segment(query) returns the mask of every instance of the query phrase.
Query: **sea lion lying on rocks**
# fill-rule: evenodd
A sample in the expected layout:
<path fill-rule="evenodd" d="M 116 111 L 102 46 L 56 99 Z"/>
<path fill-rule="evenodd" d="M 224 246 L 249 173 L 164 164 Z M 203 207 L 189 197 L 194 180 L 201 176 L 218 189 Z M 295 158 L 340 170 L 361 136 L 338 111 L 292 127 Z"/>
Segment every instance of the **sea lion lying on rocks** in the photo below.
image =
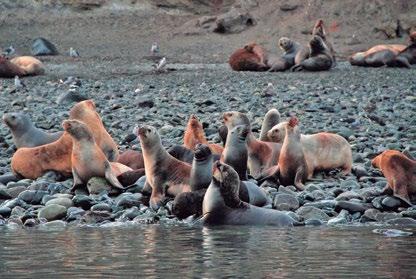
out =
<path fill-rule="evenodd" d="M 355 66 L 374 67 L 379 67 L 384 66 L 388 64 L 402 51 L 406 49 L 406 45 L 377 45 L 364 52 L 359 52 L 354 54 L 349 57 L 349 61 L 351 65 Z"/>
<path fill-rule="evenodd" d="M 45 73 L 45 68 L 42 62 L 39 60 L 33 57 L 29 56 L 19 56 L 21 57 L 16 57 L 10 60 L 10 62 L 24 70 L 24 75 L 30 75 L 32 76 L 37 75 L 41 75 Z"/>
<path fill-rule="evenodd" d="M 250 43 L 242 48 L 238 49 L 231 55 L 229 60 L 229 64 L 232 69 L 236 71 L 265 71 L 269 69 L 269 66 L 265 63 L 267 63 L 267 58 L 264 49 L 259 45 L 255 43 Z"/>
<path fill-rule="evenodd" d="M 278 42 L 278 46 L 283 50 L 283 54 L 282 56 L 277 58 L 278 59 L 270 59 L 268 60 L 268 64 L 270 68 L 268 71 L 271 72 L 285 71 L 295 65 L 295 58 L 298 52 L 302 49 L 301 45 L 297 42 L 290 39 L 286 37 L 281 37 Z"/>
<path fill-rule="evenodd" d="M 240 185 L 238 175 L 233 168 L 221 162 L 217 161 L 214 166 L 213 178 L 211 183 L 208 188 L 203 201 L 203 213 L 201 221 L 204 225 L 263 225 L 286 226 L 301 225 L 287 215 L 279 211 L 271 209 L 267 209 L 251 205 L 240 200 L 239 195 L 239 189 Z"/>
<path fill-rule="evenodd" d="M 387 185 L 383 192 L 393 194 L 394 196 L 399 198 L 411 206 L 412 206 L 411 199 L 416 193 L 416 161 L 409 158 L 399 151 L 391 150 L 386 150 L 372 160 L 373 167 L 379 168 L 387 180 Z"/>
<path fill-rule="evenodd" d="M 13 142 L 17 148 L 24 147 L 34 147 L 46 144 L 53 142 L 57 140 L 62 136 L 63 132 L 48 133 L 34 126 L 34 125 L 28 116 L 23 113 L 16 112 L 14 113 L 5 113 L 2 118 L 4 123 L 8 126 L 12 134 Z"/>
<path fill-rule="evenodd" d="M 26 73 L 24 69 L 12 63 L 5 57 L 0 55 L 0 77 L 9 78 L 13 78 L 16 76 L 22 76 L 26 75 Z"/>
<path fill-rule="evenodd" d="M 298 60 L 296 65 L 292 67 L 291 71 L 300 71 L 304 70 L 309 71 L 323 71 L 328 70 L 332 67 L 333 63 L 333 59 L 331 53 L 329 49 L 323 40 L 320 36 L 314 36 L 309 43 L 309 51 L 308 55 L 304 56 L 303 59 Z"/>

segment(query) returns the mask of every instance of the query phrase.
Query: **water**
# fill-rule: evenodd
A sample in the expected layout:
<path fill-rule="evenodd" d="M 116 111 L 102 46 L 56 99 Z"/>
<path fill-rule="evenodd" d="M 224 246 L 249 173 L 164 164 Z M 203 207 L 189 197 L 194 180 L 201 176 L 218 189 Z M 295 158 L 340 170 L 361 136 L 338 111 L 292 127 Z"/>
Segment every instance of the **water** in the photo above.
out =
<path fill-rule="evenodd" d="M 416 277 L 416 228 L 399 228 L 405 232 L 414 234 L 408 236 L 392 231 L 385 232 L 386 227 L 299 227 L 291 229 L 281 229 L 270 227 L 237 227 L 193 228 L 185 226 L 141 225 L 142 226 L 94 227 L 71 227 L 56 230 L 26 229 L 0 229 L 0 278 L 18 277 L 41 278 L 98 278 L 118 276 L 126 277 L 173 278 L 216 278 L 233 277 L 256 278 L 335 278 L 339 277 L 404 278 Z"/>

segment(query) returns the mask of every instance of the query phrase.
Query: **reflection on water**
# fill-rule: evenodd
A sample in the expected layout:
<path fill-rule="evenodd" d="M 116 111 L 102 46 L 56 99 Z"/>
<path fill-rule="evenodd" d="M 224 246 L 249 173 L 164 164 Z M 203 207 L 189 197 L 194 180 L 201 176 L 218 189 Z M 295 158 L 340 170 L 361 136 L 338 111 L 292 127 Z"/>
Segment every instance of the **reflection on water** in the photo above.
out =
<path fill-rule="evenodd" d="M 268 227 L 237 227 L 191 228 L 186 226 L 143 225 L 139 226 L 104 227 L 71 227 L 66 229 L 51 231 L 36 229 L 0 229 L 0 278 L 15 276 L 52 278 L 74 276 L 85 278 L 99 278 L 111 276 L 164 278 L 171 277 L 215 278 L 231 276 L 258 278 L 293 277 L 334 278 L 354 275 L 355 277 L 408 278 L 415 275 L 414 265 L 416 257 L 416 236 L 388 237 L 382 234 L 373 233 L 374 227 L 348 227 L 338 228 L 322 227 L 283 229 Z M 400 229 L 415 233 L 415 229 Z"/>

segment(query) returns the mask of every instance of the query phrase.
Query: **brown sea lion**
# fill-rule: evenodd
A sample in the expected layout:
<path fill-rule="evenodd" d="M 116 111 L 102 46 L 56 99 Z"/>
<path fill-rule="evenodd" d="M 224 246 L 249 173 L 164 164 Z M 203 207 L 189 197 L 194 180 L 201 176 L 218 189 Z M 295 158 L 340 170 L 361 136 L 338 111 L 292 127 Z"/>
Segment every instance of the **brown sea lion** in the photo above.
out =
<path fill-rule="evenodd" d="M 359 52 L 354 54 L 349 57 L 349 61 L 351 65 L 356 66 L 375 67 L 379 67 L 387 65 L 391 61 L 402 51 L 406 49 L 406 45 L 377 45 L 364 52 Z"/>
<path fill-rule="evenodd" d="M 259 45 L 255 43 L 250 43 L 242 48 L 235 51 L 230 57 L 228 62 L 232 69 L 236 71 L 265 71 L 269 69 L 269 66 L 267 66 L 267 58 L 264 49 Z"/>
<path fill-rule="evenodd" d="M 204 225 L 263 225 L 286 226 L 300 225 L 287 215 L 276 210 L 267 209 L 251 205 L 245 202 L 241 201 L 238 194 L 240 185 L 238 175 L 232 167 L 218 161 L 214 165 L 213 179 L 208 188 L 203 201 L 203 215 L 201 220 Z"/>
<path fill-rule="evenodd" d="M 386 150 L 372 160 L 373 167 L 379 168 L 387 180 L 387 185 L 383 192 L 389 193 L 393 192 L 393 195 L 401 199 L 412 206 L 411 200 L 414 199 L 416 192 L 416 161 L 408 158 L 401 152 L 393 150 Z"/>
<path fill-rule="evenodd" d="M 270 59 L 268 60 L 268 64 L 270 68 L 268 71 L 271 72 L 285 71 L 295 65 L 295 58 L 297 54 L 302 48 L 302 46 L 297 42 L 290 39 L 286 37 L 281 37 L 278 42 L 278 45 L 283 52 L 282 56 L 275 59 Z"/>
<path fill-rule="evenodd" d="M 308 179 L 312 178 L 314 171 L 325 170 L 329 170 L 338 168 L 342 168 L 343 174 L 347 174 L 351 172 L 352 164 L 352 154 L 351 147 L 347 140 L 341 136 L 332 133 L 322 132 L 317 134 L 305 135 L 301 134 L 300 140 L 308 167 Z M 281 122 L 273 127 L 267 134 L 267 135 L 271 142 L 283 143 L 286 133 L 286 128 L 287 122 Z"/>
<path fill-rule="evenodd" d="M 309 71 L 323 71 L 328 70 L 332 67 L 333 63 L 333 59 L 329 49 L 323 40 L 320 36 L 314 36 L 309 44 L 309 54 L 306 59 L 302 59 L 296 62 L 297 64 L 291 68 L 292 71 L 300 71 L 304 70 Z"/>
<path fill-rule="evenodd" d="M 99 146 L 95 142 L 92 130 L 84 123 L 77 120 L 65 120 L 62 124 L 63 128 L 72 137 L 72 149 L 71 158 L 73 179 L 74 181 L 71 191 L 73 191 L 80 186 L 85 184 L 93 177 L 105 177 L 109 184 L 115 188 L 122 190 L 124 189 L 120 182 L 117 180 L 117 176 L 123 172 L 131 170 L 130 168 L 126 167 L 119 163 L 115 163 L 112 166 Z"/>
<path fill-rule="evenodd" d="M 151 187 L 152 191 L 150 199 L 150 207 L 156 210 L 160 207 L 163 199 L 168 195 L 173 196 L 173 197 L 182 192 L 190 192 L 190 183 L 191 165 L 190 165 L 175 158 L 166 151 L 162 145 L 160 137 L 156 129 L 150 126 L 143 126 L 139 128 L 138 133 L 143 154 L 146 176 L 146 183 Z"/>
<path fill-rule="evenodd" d="M 217 144 L 212 144 L 208 143 L 207 139 L 206 139 L 202 124 L 196 115 L 192 114 L 189 119 L 184 135 L 184 146 L 192 150 L 195 150 L 195 146 L 198 144 L 204 144 L 208 145 L 211 149 L 213 153 L 217 154 L 221 154 L 224 148 Z"/>
<path fill-rule="evenodd" d="M 274 109 L 270 109 L 266 114 L 262 123 L 261 129 L 259 137 L 259 140 L 264 141 L 269 141 L 268 139 L 267 132 L 271 129 L 276 125 L 280 123 L 280 114 L 278 110 L 273 108 Z"/>
<path fill-rule="evenodd" d="M 7 58 L 0 55 L 0 77 L 9 78 L 15 78 L 13 77 L 18 76 L 20 77 L 26 75 L 25 70 L 22 68 L 10 62 Z"/>
<path fill-rule="evenodd" d="M 13 113 L 5 113 L 2 118 L 4 123 L 8 126 L 12 134 L 13 142 L 17 148 L 24 147 L 34 147 L 46 144 L 53 142 L 57 140 L 62 136 L 63 132 L 48 133 L 34 126 L 34 125 L 28 116 L 23 113 L 17 112 Z"/>
<path fill-rule="evenodd" d="M 232 129 L 228 132 L 227 139 L 224 151 L 221 157 L 221 162 L 231 166 L 238 174 L 240 180 L 247 180 L 247 167 L 248 153 L 246 143 L 248 135 L 250 131 L 248 126 L 244 125 L 238 125 Z"/>
<path fill-rule="evenodd" d="M 76 119 L 81 121 L 85 123 L 91 130 L 94 136 L 94 138 L 97 144 L 102 150 L 110 162 L 114 162 L 117 161 L 119 154 L 118 148 L 116 144 L 105 128 L 101 119 L 98 113 L 97 114 L 95 103 L 91 100 L 85 100 L 74 105 L 70 112 L 70 119 Z"/>
<path fill-rule="evenodd" d="M 409 35 L 409 44 L 404 50 L 400 51 L 396 57 L 391 61 L 387 62 L 387 65 L 391 67 L 402 67 L 411 68 L 411 64 L 416 64 L 416 32 L 414 32 Z"/>
<path fill-rule="evenodd" d="M 253 133 L 250 131 L 247 137 L 248 163 L 248 167 L 252 176 L 256 177 L 260 175 L 263 171 L 277 164 L 279 158 L 280 150 L 282 146 L 281 144 L 269 142 L 264 142 L 256 139 Z M 244 114 L 239 112 L 234 111 L 224 112 L 223 117 L 224 123 L 227 127 L 229 131 L 230 130 L 239 125 L 246 125 L 251 128 L 248 117 Z"/>
<path fill-rule="evenodd" d="M 33 57 L 29 56 L 19 56 L 21 57 L 16 57 L 10 60 L 10 62 L 14 64 L 24 70 L 25 75 L 41 75 L 45 73 L 45 69 L 43 63 L 39 60 Z"/>
<path fill-rule="evenodd" d="M 144 167 L 144 161 L 142 153 L 138 151 L 132 150 L 127 150 L 125 151 L 119 155 L 117 162 L 118 162 L 124 165 L 128 166 L 134 170 L 141 169 L 145 168 Z"/>

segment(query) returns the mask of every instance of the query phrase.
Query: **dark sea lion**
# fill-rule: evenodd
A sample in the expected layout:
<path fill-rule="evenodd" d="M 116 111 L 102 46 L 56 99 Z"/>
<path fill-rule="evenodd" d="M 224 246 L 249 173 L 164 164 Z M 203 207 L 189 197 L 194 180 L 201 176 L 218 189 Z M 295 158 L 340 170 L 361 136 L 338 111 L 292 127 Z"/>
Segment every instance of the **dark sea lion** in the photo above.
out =
<path fill-rule="evenodd" d="M 202 123 L 201 123 L 196 115 L 192 114 L 189 119 L 184 135 L 184 146 L 192 150 L 195 150 L 196 145 L 199 144 L 204 144 L 208 145 L 211 149 L 213 153 L 217 154 L 221 154 L 224 148 L 217 144 L 209 144 L 205 136 Z"/>
<path fill-rule="evenodd" d="M 135 169 L 128 171 L 124 172 L 121 174 L 117 176 L 118 181 L 124 186 L 130 186 L 137 182 L 142 176 L 145 176 L 145 169 L 143 168 L 139 169 Z"/>
<path fill-rule="evenodd" d="M 312 31 L 312 35 L 315 36 L 315 35 L 321 37 L 325 44 L 328 48 L 330 51 L 331 56 L 333 64 L 334 65 L 336 64 L 336 60 L 335 51 L 331 42 L 329 41 L 327 33 L 325 29 L 323 20 L 322 19 L 318 19 L 316 22 Z"/>
<path fill-rule="evenodd" d="M 341 136 L 336 134 L 325 132 L 315 133 L 317 134 L 303 135 L 302 133 L 300 139 L 308 168 L 308 179 L 312 178 L 314 172 L 316 171 L 329 170 L 338 168 L 342 169 L 343 174 L 348 174 L 351 172 L 352 164 L 352 154 L 351 147 L 347 140 Z M 267 134 L 271 142 L 283 143 L 286 133 L 286 128 L 287 122 L 281 122 L 273 127 Z"/>
<path fill-rule="evenodd" d="M 391 61 L 387 62 L 387 65 L 391 67 L 402 67 L 411 68 L 411 64 L 416 64 L 416 32 L 414 32 L 409 35 L 409 44 L 404 50 L 400 51 L 396 57 Z"/>
<path fill-rule="evenodd" d="M 269 141 L 268 139 L 267 132 L 271 129 L 276 125 L 280 123 L 280 114 L 278 110 L 273 108 L 274 109 L 270 109 L 266 114 L 262 123 L 261 129 L 259 137 L 259 140 L 264 141 Z"/>
<path fill-rule="evenodd" d="M 415 198 L 416 190 L 416 161 L 409 158 L 399 151 L 391 150 L 386 150 L 372 160 L 373 167 L 379 168 L 387 180 L 387 185 L 383 192 L 386 193 L 391 193 L 392 191 L 394 196 L 399 198 L 411 206 L 412 206 L 411 200 Z"/>
<path fill-rule="evenodd" d="M 208 188 L 203 201 L 203 215 L 201 220 L 204 225 L 262 225 L 285 226 L 291 226 L 299 224 L 289 216 L 276 210 L 267 209 L 251 205 L 245 202 L 241 201 L 238 194 L 240 185 L 238 175 L 231 167 L 218 161 L 214 164 L 214 172 L 212 181 Z"/>
<path fill-rule="evenodd" d="M 248 153 L 246 144 L 247 136 L 250 131 L 248 126 L 244 125 L 238 125 L 232 129 L 228 132 L 227 139 L 224 151 L 221 158 L 221 161 L 231 166 L 238 173 L 240 180 L 247 180 L 247 167 Z"/>
<path fill-rule="evenodd" d="M 179 160 L 185 162 L 192 165 L 194 154 L 193 150 L 181 145 L 175 145 L 170 148 L 167 151 L 170 155 Z"/>
<path fill-rule="evenodd" d="M 33 57 L 29 56 L 19 56 L 21 57 L 16 57 L 10 60 L 10 62 L 24 70 L 25 75 L 32 75 L 30 76 L 37 75 L 41 75 L 45 73 L 45 68 L 42 62 L 39 60 Z"/>
<path fill-rule="evenodd" d="M 172 156 L 166 151 L 162 145 L 160 137 L 156 129 L 150 126 L 144 126 L 139 128 L 138 133 L 142 150 L 144 161 L 146 176 L 146 182 L 152 189 L 150 200 L 150 207 L 156 210 L 160 207 L 164 198 L 169 195 L 175 197 L 178 193 L 187 192 L 191 191 L 190 184 L 191 165 L 177 159 Z"/>
<path fill-rule="evenodd" d="M 255 43 L 250 43 L 242 48 L 237 50 L 230 56 L 229 60 L 229 64 L 232 69 L 236 71 L 265 71 L 269 69 L 269 66 L 265 63 L 267 63 L 267 57 L 263 48 L 259 45 Z"/>
<path fill-rule="evenodd" d="M 299 63 L 292 67 L 292 71 L 299 71 L 303 70 L 310 71 L 323 71 L 328 70 L 332 67 L 333 63 L 333 59 L 329 49 L 326 45 L 322 38 L 318 36 L 314 36 L 309 44 L 309 54 L 306 59 L 296 62 Z"/>
<path fill-rule="evenodd" d="M 270 59 L 268 60 L 268 64 L 270 67 L 269 72 L 285 71 L 295 65 L 295 58 L 297 54 L 302 48 L 302 47 L 299 43 L 292 40 L 286 37 L 281 37 L 278 42 L 278 46 L 283 50 L 283 55 L 274 60 Z"/>
<path fill-rule="evenodd" d="M 222 127 L 221 125 L 219 129 L 218 127 L 218 133 L 224 146 L 226 145 L 226 140 L 228 132 L 228 128 L 224 125 L 222 125 Z"/>
<path fill-rule="evenodd" d="M 5 113 L 2 118 L 4 123 L 8 126 L 12 134 L 14 144 L 17 148 L 24 147 L 34 147 L 42 145 L 53 142 L 57 140 L 62 136 L 63 132 L 48 133 L 38 128 L 36 128 L 28 116 L 22 113 Z"/>
<path fill-rule="evenodd" d="M 9 78 L 15 78 L 13 77 L 18 76 L 20 77 L 26 75 L 24 69 L 10 62 L 7 58 L 0 55 L 0 77 Z"/>
<path fill-rule="evenodd" d="M 256 177 L 260 175 L 263 171 L 277 164 L 279 158 L 280 150 L 282 146 L 281 144 L 269 142 L 264 142 L 256 139 L 253 133 L 250 131 L 247 137 L 248 163 L 248 167 L 252 176 Z M 229 131 L 236 126 L 241 125 L 246 125 L 250 128 L 250 123 L 248 118 L 245 114 L 238 112 L 234 111 L 224 112 L 223 117 L 224 123 L 227 127 Z"/>
<path fill-rule="evenodd" d="M 123 170 L 119 163 L 114 163 L 114 168 L 111 164 L 101 149 L 96 143 L 94 139 L 92 130 L 84 123 L 77 120 L 65 120 L 62 124 L 63 128 L 72 137 L 72 150 L 71 157 L 73 180 L 73 186 L 70 191 L 73 191 L 81 185 L 85 185 L 91 177 L 105 177 L 111 186 L 120 190 L 124 189 L 120 182 L 117 180 L 117 176 L 121 174 L 125 169 Z"/>

